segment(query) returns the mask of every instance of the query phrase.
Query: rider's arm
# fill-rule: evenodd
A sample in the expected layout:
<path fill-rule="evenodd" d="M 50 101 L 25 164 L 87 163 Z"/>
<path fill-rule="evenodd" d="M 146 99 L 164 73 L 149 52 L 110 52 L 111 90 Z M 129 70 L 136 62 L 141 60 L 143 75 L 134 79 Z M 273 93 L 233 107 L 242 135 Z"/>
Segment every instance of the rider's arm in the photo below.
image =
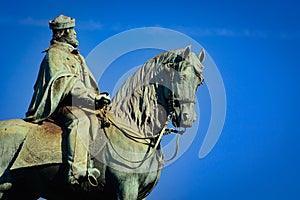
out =
<path fill-rule="evenodd" d="M 92 88 L 87 88 L 84 84 L 80 79 L 77 79 L 70 92 L 70 93 L 72 97 L 72 104 L 76 106 L 83 107 L 95 108 L 95 100 L 98 94 L 96 94 L 95 90 Z"/>
<path fill-rule="evenodd" d="M 81 107 L 95 108 L 97 109 L 103 107 L 103 105 L 106 105 L 110 103 L 110 95 L 106 92 L 100 93 L 100 94 L 97 92 L 92 88 L 87 88 L 84 84 L 80 79 L 77 79 L 70 93 L 72 97 L 72 104 Z"/>

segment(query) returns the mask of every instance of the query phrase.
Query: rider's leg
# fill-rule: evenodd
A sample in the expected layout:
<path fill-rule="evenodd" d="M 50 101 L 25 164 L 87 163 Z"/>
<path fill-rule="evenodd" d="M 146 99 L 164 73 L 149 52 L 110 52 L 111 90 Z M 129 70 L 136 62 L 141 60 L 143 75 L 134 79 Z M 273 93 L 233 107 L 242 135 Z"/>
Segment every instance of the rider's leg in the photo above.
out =
<path fill-rule="evenodd" d="M 63 116 L 64 120 L 64 124 L 69 134 L 68 139 L 68 155 L 69 173 L 68 175 L 69 179 L 69 183 L 74 184 L 79 183 L 80 179 L 84 178 L 88 175 L 87 164 L 88 156 L 89 136 L 90 122 L 89 118 L 85 112 L 79 108 L 70 106 L 66 106 L 61 109 L 59 114 Z M 91 173 L 93 181 L 97 178 L 98 174 L 98 170 L 93 169 L 88 171 L 92 172 Z M 94 182 L 92 183 L 94 186 Z"/>

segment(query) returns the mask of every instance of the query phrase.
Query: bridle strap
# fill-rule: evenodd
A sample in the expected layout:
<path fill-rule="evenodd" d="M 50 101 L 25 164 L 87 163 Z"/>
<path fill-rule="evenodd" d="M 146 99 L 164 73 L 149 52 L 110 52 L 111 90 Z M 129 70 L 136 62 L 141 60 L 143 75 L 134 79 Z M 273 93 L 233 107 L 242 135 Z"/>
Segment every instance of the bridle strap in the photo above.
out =
<path fill-rule="evenodd" d="M 115 121 L 111 115 L 107 114 L 106 117 L 107 120 L 113 125 L 121 131 L 122 131 L 123 134 L 129 138 L 132 139 L 142 140 L 153 139 L 158 138 L 161 133 L 163 129 L 166 130 L 166 127 L 170 121 L 172 117 L 172 114 L 169 114 L 162 130 L 158 133 L 154 135 L 145 137 L 140 133 L 136 131 L 135 131 L 127 126 L 121 123 Z M 139 136 L 136 136 L 137 135 Z"/>
<path fill-rule="evenodd" d="M 182 104 L 190 104 L 191 103 L 195 104 L 196 103 L 195 99 L 183 98 L 178 98 L 174 97 L 175 102 L 176 101 L 179 101 L 181 105 Z"/>
<path fill-rule="evenodd" d="M 171 114 L 169 115 L 168 115 L 167 119 L 162 129 L 158 135 L 158 137 L 153 148 L 152 152 L 148 153 L 148 155 L 144 158 L 141 160 L 136 161 L 132 161 L 126 158 L 125 158 L 121 155 L 118 152 L 114 147 L 112 143 L 107 135 L 107 133 L 106 135 L 108 139 L 111 146 L 117 155 L 122 159 L 128 162 L 135 163 L 140 163 L 139 167 L 142 163 L 153 155 L 158 147 L 166 129 L 166 128 L 170 121 L 172 117 L 171 118 Z M 124 131 L 122 131 L 119 126 L 115 126 L 117 125 L 109 116 L 108 119 L 113 125 L 124 133 L 126 132 Z M 136 139 L 140 139 L 142 140 L 147 139 L 152 139 L 157 137 L 146 138 L 148 137 L 143 137 L 143 138 L 130 135 L 130 140 L 132 136 L 133 137 Z M 132 130 L 131 130 L 131 132 L 136 132 Z M 104 130 L 106 132 L 105 127 Z M 126 133 L 125 136 L 127 136 Z"/>
<path fill-rule="evenodd" d="M 177 156 L 179 147 L 179 139 L 180 135 L 177 135 L 176 140 L 175 152 L 174 152 L 173 156 L 169 159 L 165 159 L 164 162 L 170 162 L 171 161 Z"/>

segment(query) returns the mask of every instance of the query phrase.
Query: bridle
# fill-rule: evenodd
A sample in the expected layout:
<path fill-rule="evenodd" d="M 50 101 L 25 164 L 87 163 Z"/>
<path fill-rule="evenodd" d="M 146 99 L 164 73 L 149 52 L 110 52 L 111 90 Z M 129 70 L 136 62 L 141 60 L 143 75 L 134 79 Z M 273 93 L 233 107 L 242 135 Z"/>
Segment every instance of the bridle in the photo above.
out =
<path fill-rule="evenodd" d="M 122 159 L 128 162 L 133 163 L 141 163 L 136 168 L 142 165 L 142 163 L 153 155 L 156 151 L 160 143 L 163 136 L 173 133 L 177 134 L 175 151 L 173 155 L 169 160 L 163 160 L 167 162 L 173 160 L 176 156 L 178 152 L 179 142 L 179 137 L 187 130 L 178 130 L 178 127 L 168 129 L 167 127 L 172 118 L 175 116 L 175 107 L 178 107 L 178 104 L 196 103 L 195 99 L 191 99 L 182 97 L 180 98 L 176 97 L 175 92 L 174 76 L 171 76 L 170 82 L 171 90 L 168 90 L 167 112 L 169 113 L 162 129 L 157 133 L 151 136 L 144 136 L 140 133 L 131 129 L 127 126 L 123 124 L 116 122 L 113 118 L 109 113 L 102 114 L 110 124 L 114 126 L 124 134 L 128 138 L 138 143 L 149 145 L 153 145 L 152 151 L 148 152 L 144 158 L 140 160 L 133 161 L 126 158 L 121 155 L 115 148 L 108 136 L 104 127 L 105 134 L 112 148 L 117 155 Z M 154 145 L 152 144 L 155 140 Z M 149 141 L 146 140 L 151 140 Z"/>
<path fill-rule="evenodd" d="M 110 145 L 116 154 L 122 159 L 128 162 L 133 163 L 140 163 L 136 168 L 142 165 L 142 163 L 153 155 L 156 151 L 161 141 L 163 136 L 173 133 L 179 134 L 178 135 L 176 139 L 176 146 L 174 155 L 169 159 L 163 161 L 167 162 L 173 160 L 176 156 L 178 152 L 179 140 L 179 135 L 182 135 L 185 131 L 174 129 L 172 128 L 168 129 L 167 127 L 174 115 L 174 98 L 172 97 L 168 102 L 168 109 L 172 108 L 170 109 L 168 115 L 163 127 L 159 132 L 151 136 L 142 136 L 142 134 L 138 132 L 133 130 L 127 126 L 123 124 L 116 122 L 113 118 L 110 113 L 108 113 L 102 114 L 109 123 L 114 126 L 119 130 L 128 138 L 138 143 L 149 145 L 153 146 L 152 150 L 149 152 L 147 154 L 143 159 L 134 161 L 126 158 L 118 153 L 108 136 L 106 130 L 104 126 L 104 131 L 107 138 L 110 144 Z M 169 96 L 174 96 L 173 92 L 170 92 Z M 155 140 L 154 145 L 153 144 L 153 140 L 154 142 Z M 148 141 L 146 140 L 150 140 L 150 142 Z"/>
<path fill-rule="evenodd" d="M 126 126 L 119 123 L 117 123 L 109 116 L 107 116 L 108 121 L 118 129 L 128 138 L 138 143 L 144 144 L 147 145 L 152 145 L 151 141 L 156 140 L 155 144 L 153 147 L 151 152 L 147 153 L 147 156 L 141 160 L 133 161 L 126 158 L 119 154 L 117 150 L 115 148 L 108 136 L 104 127 L 104 130 L 105 134 L 112 148 L 117 155 L 124 160 L 131 163 L 141 163 L 138 167 L 143 164 L 142 163 L 153 155 L 156 151 L 159 145 L 163 135 L 165 135 L 165 131 L 169 132 L 171 130 L 166 128 L 170 121 L 173 115 L 169 114 L 165 123 L 163 127 L 160 132 L 152 136 L 144 137 L 139 137 L 132 134 L 136 134 L 141 135 L 141 134 L 131 129 Z M 151 139 L 150 140 L 150 142 L 145 142 L 145 141 Z"/>

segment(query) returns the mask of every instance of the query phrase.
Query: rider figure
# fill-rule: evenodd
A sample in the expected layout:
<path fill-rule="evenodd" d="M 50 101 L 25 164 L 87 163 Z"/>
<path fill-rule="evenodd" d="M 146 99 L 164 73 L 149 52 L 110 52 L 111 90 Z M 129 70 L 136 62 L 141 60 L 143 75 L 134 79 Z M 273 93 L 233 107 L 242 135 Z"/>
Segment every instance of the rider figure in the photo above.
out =
<path fill-rule="evenodd" d="M 37 80 L 34 86 L 34 93 L 28 110 L 26 114 L 26 120 L 35 123 L 39 123 L 47 119 L 51 119 L 60 124 L 68 134 L 68 155 L 67 159 L 69 168 L 68 181 L 71 184 L 78 184 L 82 181 L 88 179 L 91 185 L 97 185 L 97 179 L 100 174 L 99 170 L 95 168 L 87 168 L 88 160 L 89 132 L 93 137 L 99 131 L 99 124 L 95 109 L 98 109 L 101 105 L 108 104 L 110 101 L 108 93 L 100 93 L 96 82 L 92 74 L 88 68 L 83 57 L 76 48 L 79 44 L 76 38 L 75 25 L 75 19 L 61 15 L 49 22 L 50 28 L 53 32 L 53 36 L 51 41 L 51 45 L 44 51 L 46 54 L 41 64 Z"/>

